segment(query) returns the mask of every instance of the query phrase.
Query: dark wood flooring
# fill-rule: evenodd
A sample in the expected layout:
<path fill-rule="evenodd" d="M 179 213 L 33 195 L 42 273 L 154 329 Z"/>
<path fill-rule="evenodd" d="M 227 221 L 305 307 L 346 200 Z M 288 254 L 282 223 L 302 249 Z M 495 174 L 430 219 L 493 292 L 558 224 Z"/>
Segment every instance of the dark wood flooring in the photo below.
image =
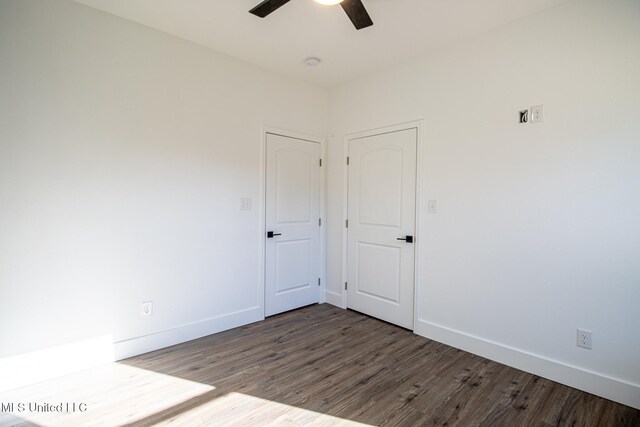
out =
<path fill-rule="evenodd" d="M 214 386 L 213 390 L 137 421 L 141 425 L 179 421 L 182 415 L 230 393 L 239 393 L 347 420 L 373 425 L 436 426 L 640 426 L 640 411 L 415 335 L 408 331 L 363 315 L 326 305 L 315 305 L 272 317 L 267 320 L 126 360 L 126 365 Z M 255 425 L 268 424 L 266 419 L 255 418 Z M 216 413 L 207 415 L 212 424 L 216 425 Z"/>

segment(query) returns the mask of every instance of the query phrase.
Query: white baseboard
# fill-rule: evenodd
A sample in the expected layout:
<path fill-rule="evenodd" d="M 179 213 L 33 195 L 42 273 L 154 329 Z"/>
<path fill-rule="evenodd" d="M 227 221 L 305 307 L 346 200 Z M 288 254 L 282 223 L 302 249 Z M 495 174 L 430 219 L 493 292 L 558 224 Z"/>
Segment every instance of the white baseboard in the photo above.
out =
<path fill-rule="evenodd" d="M 249 309 L 239 311 L 210 318 L 151 334 L 114 343 L 114 350 L 115 360 L 120 360 L 185 342 L 265 319 L 262 307 L 254 307 Z"/>
<path fill-rule="evenodd" d="M 329 291 L 325 291 L 325 299 L 326 303 L 342 308 L 346 308 L 343 303 L 343 298 L 342 294 L 337 293 Z"/>
<path fill-rule="evenodd" d="M 415 325 L 415 333 L 422 336 L 469 352 L 539 376 L 636 408 L 640 410 L 640 385 L 634 384 L 602 374 L 590 371 L 555 360 L 504 345 L 430 322 L 418 319 Z"/>

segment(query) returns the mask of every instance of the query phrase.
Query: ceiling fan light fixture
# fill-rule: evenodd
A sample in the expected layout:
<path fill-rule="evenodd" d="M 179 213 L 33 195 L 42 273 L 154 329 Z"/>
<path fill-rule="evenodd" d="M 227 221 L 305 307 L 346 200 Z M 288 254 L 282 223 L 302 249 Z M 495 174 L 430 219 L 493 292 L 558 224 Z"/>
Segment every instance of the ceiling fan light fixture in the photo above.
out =
<path fill-rule="evenodd" d="M 316 2 L 323 5 L 336 5 L 342 2 L 344 0 L 313 0 Z"/>
<path fill-rule="evenodd" d="M 361 0 L 314 0 L 318 3 L 324 5 L 335 5 L 340 4 L 342 8 L 356 29 L 359 30 L 372 26 L 373 22 Z M 263 19 L 264 18 L 290 1 L 291 0 L 263 0 L 262 2 L 248 12 Z"/>

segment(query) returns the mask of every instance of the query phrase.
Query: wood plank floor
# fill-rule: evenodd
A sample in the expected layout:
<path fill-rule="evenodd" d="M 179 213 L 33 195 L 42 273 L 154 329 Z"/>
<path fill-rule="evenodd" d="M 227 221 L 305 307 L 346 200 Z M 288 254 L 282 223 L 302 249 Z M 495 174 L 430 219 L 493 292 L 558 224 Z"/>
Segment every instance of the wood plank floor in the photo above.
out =
<path fill-rule="evenodd" d="M 61 385 L 49 384 L 48 390 L 67 390 L 66 398 L 83 399 L 99 413 L 79 414 L 65 418 L 0 419 L 0 424 L 82 425 L 90 419 L 92 425 L 303 425 L 336 425 L 358 423 L 370 425 L 489 426 L 640 426 L 640 411 L 553 382 L 415 335 L 408 331 L 363 315 L 326 305 L 314 305 L 249 325 L 115 363 L 122 369 L 133 369 L 120 379 L 113 373 L 91 375 L 89 379 L 79 380 L 80 376 Z M 95 388 L 106 377 L 108 384 Z M 40 391 L 40 399 L 48 393 Z"/>

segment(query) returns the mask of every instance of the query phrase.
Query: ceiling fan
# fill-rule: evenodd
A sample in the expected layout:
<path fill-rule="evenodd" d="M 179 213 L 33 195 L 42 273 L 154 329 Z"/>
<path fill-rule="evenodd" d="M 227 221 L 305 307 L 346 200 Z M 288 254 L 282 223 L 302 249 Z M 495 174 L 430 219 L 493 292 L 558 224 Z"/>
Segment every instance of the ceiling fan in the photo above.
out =
<path fill-rule="evenodd" d="M 371 26 L 373 23 L 361 0 L 314 0 L 318 3 L 326 5 L 333 5 L 340 4 L 357 30 Z M 265 0 L 249 11 L 249 12 L 259 17 L 263 18 L 265 17 L 290 1 L 291 0 Z"/>

